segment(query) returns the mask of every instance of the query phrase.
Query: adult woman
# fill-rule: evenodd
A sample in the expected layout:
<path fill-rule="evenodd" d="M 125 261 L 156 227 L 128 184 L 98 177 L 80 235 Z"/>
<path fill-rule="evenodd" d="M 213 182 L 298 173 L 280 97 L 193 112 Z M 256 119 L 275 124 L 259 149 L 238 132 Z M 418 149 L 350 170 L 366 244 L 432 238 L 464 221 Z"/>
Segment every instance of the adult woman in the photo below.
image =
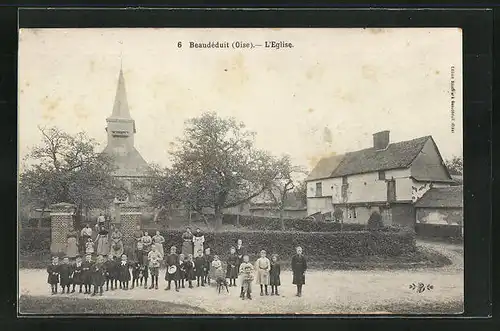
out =
<path fill-rule="evenodd" d="M 153 242 L 151 237 L 146 230 L 145 232 L 144 230 L 144 234 L 141 240 L 142 240 L 143 246 L 143 250 L 147 255 L 151 250 L 151 246 Z"/>
<path fill-rule="evenodd" d="M 194 232 L 193 238 L 194 250 L 195 254 L 199 251 L 201 250 L 202 252 L 204 251 L 204 247 L 203 247 L 205 240 L 205 238 L 203 234 L 200 229 L 201 228 L 197 228 L 195 234 Z"/>
<path fill-rule="evenodd" d="M 154 235 L 152 239 L 153 241 L 153 246 L 156 247 L 156 251 L 160 253 L 161 254 L 161 258 L 163 258 L 164 254 L 163 243 L 164 245 L 165 239 L 160 233 L 160 231 L 156 231 L 155 237 Z"/>
<path fill-rule="evenodd" d="M 108 232 L 103 225 L 101 227 L 96 240 L 97 248 L 97 255 L 108 256 L 108 255 L 110 251 L 110 246 Z"/>
<path fill-rule="evenodd" d="M 78 254 L 77 233 L 74 228 L 71 228 L 71 229 L 67 236 L 66 255 L 67 257 L 71 259 L 75 259 Z"/>
<path fill-rule="evenodd" d="M 191 229 L 188 227 L 182 236 L 183 242 L 181 253 L 188 257 L 189 254 L 193 254 L 193 234 L 191 233 Z"/>
<path fill-rule="evenodd" d="M 91 229 L 88 223 L 86 226 L 81 230 L 80 239 L 81 237 L 80 248 L 81 254 L 84 254 L 85 252 L 85 246 L 88 241 L 88 239 L 92 237 L 93 233 L 92 227 Z"/>
<path fill-rule="evenodd" d="M 122 235 L 118 228 L 114 227 L 111 236 L 111 252 L 115 258 L 121 259 L 124 249 L 122 238 Z"/>

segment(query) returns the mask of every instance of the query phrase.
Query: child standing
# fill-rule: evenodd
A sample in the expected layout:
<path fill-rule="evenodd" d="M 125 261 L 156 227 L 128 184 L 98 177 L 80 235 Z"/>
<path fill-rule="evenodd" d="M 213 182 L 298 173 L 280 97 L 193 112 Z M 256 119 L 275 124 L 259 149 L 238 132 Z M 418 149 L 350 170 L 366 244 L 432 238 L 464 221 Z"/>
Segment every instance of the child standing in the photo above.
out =
<path fill-rule="evenodd" d="M 204 279 L 205 259 L 204 259 L 202 250 L 201 249 L 197 251 L 197 255 L 195 258 L 194 262 L 195 268 L 194 266 L 194 271 L 197 281 L 197 287 L 199 287 L 200 285 L 200 279 L 201 281 L 201 286 L 204 286 L 205 286 Z"/>
<path fill-rule="evenodd" d="M 94 288 L 92 295 L 93 296 L 97 295 L 98 292 L 101 297 L 103 294 L 103 286 L 105 282 L 105 273 L 106 271 L 104 267 L 104 260 L 102 255 L 98 255 L 96 263 L 93 265 L 92 272 L 92 281 Z"/>
<path fill-rule="evenodd" d="M 256 265 L 257 275 L 256 283 L 260 284 L 260 295 L 263 296 L 264 294 L 264 286 L 265 288 L 265 295 L 268 295 L 268 286 L 270 282 L 269 276 L 270 266 L 270 262 L 268 258 L 266 256 L 266 252 L 265 250 L 261 250 L 260 254 L 260 258 L 256 261 Z"/>
<path fill-rule="evenodd" d="M 307 265 L 306 260 L 302 253 L 302 249 L 300 246 L 296 248 L 296 254 L 292 258 L 291 264 L 293 275 L 293 284 L 297 286 L 297 292 L 296 296 L 301 297 L 302 293 L 302 287 L 305 283 L 305 272 L 307 269 Z"/>
<path fill-rule="evenodd" d="M 92 256 L 94 253 L 94 244 L 92 238 L 88 238 L 86 243 L 85 246 L 85 251 L 86 255 L 88 255 Z"/>
<path fill-rule="evenodd" d="M 82 271 L 83 271 L 82 263 L 82 259 L 79 255 L 76 258 L 76 263 L 73 269 L 73 278 L 72 283 L 73 285 L 71 293 L 74 293 L 76 285 L 79 285 L 79 293 L 82 293 L 83 277 Z"/>
<path fill-rule="evenodd" d="M 48 278 L 47 282 L 51 285 L 51 293 L 52 295 L 57 294 L 58 290 L 59 276 L 59 260 L 57 256 L 53 256 L 51 264 L 47 267 Z"/>
<path fill-rule="evenodd" d="M 210 285 L 210 270 L 213 259 L 211 255 L 210 254 L 210 248 L 206 248 L 205 251 L 204 259 L 205 263 L 204 268 L 204 283 L 208 285 Z"/>
<path fill-rule="evenodd" d="M 278 290 L 278 286 L 280 286 L 280 265 L 278 261 L 278 257 L 277 254 L 273 254 L 271 259 L 270 274 L 271 295 L 279 295 Z"/>
<path fill-rule="evenodd" d="M 221 283 L 219 282 L 225 283 L 225 281 L 224 272 L 222 267 L 222 263 L 217 255 L 215 255 L 212 262 L 211 267 L 213 270 L 215 279 L 217 283 Z"/>
<path fill-rule="evenodd" d="M 69 262 L 69 258 L 68 257 L 64 257 L 62 263 L 59 268 L 60 280 L 60 284 L 62 288 L 62 294 L 64 294 L 65 292 L 65 288 L 67 289 L 66 293 L 71 293 L 70 292 L 70 286 L 72 279 L 73 273 L 73 269 Z"/>
<path fill-rule="evenodd" d="M 131 279 L 130 270 L 130 265 L 125 254 L 124 253 L 121 257 L 121 261 L 119 265 L 118 266 L 118 276 L 120 283 L 120 288 L 126 290 L 128 290 L 129 286 L 129 283 Z"/>
<path fill-rule="evenodd" d="M 157 246 L 153 246 L 152 250 L 148 254 L 149 269 L 151 274 L 151 285 L 148 289 L 154 289 L 152 288 L 158 289 L 158 281 L 160 265 L 160 262 L 163 256 L 158 250 Z M 146 265 L 146 269 L 144 271 L 144 285 L 146 289 L 147 287 L 147 277 L 148 271 Z"/>
<path fill-rule="evenodd" d="M 104 267 L 106 271 L 106 291 L 110 290 L 109 289 L 109 285 L 111 282 L 111 290 L 113 291 L 115 287 L 113 286 L 114 284 L 113 285 L 114 281 L 116 286 L 116 263 L 114 259 L 114 255 L 110 252 L 107 259 L 104 263 Z"/>
<path fill-rule="evenodd" d="M 166 290 L 170 290 L 171 288 L 171 281 L 173 280 L 175 284 L 175 289 L 178 293 L 179 289 L 178 283 L 179 275 L 179 257 L 176 253 L 176 247 L 172 245 L 170 252 L 170 253 L 166 258 L 166 265 L 167 269 L 165 277 L 165 279 L 168 283 L 167 288 L 164 289 Z"/>
<path fill-rule="evenodd" d="M 91 255 L 86 255 L 85 260 L 82 264 L 82 273 L 83 283 L 85 287 L 85 291 L 84 294 L 90 294 L 92 279 L 91 280 L 92 273 L 91 269 L 93 265 Z"/>
<path fill-rule="evenodd" d="M 251 285 L 254 278 L 253 274 L 254 272 L 254 266 L 250 263 L 249 262 L 249 258 L 248 254 L 243 256 L 243 261 L 240 265 L 239 274 L 240 272 L 242 285 L 243 290 L 240 296 L 244 301 L 246 295 L 246 298 L 251 300 L 252 299 L 251 295 L 252 289 Z"/>
<path fill-rule="evenodd" d="M 192 281 L 194 278 L 194 270 L 195 266 L 193 260 L 193 255 L 191 254 L 189 254 L 186 259 L 184 263 L 186 275 L 186 278 L 188 282 L 188 286 L 191 290 L 193 288 Z"/>
<path fill-rule="evenodd" d="M 230 250 L 230 254 L 228 258 L 227 265 L 226 278 L 229 278 L 230 282 L 229 286 L 236 286 L 236 279 L 238 276 L 238 271 L 237 267 L 238 263 L 238 257 L 236 253 L 236 248 L 231 246 Z"/>
<path fill-rule="evenodd" d="M 180 255 L 179 253 L 179 274 L 180 286 L 181 288 L 185 288 L 186 271 L 184 261 L 185 263 L 185 255 L 181 253 Z"/>

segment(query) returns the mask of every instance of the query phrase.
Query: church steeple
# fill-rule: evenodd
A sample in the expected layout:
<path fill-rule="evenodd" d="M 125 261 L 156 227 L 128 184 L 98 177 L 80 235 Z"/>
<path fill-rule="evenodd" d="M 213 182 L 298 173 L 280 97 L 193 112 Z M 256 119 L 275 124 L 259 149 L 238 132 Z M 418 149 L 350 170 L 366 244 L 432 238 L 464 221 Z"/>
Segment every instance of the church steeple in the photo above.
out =
<path fill-rule="evenodd" d="M 118 118 L 123 119 L 131 119 L 127 98 L 125 86 L 125 81 L 122 68 L 120 70 L 114 104 L 112 113 L 111 118 L 118 119 Z"/>

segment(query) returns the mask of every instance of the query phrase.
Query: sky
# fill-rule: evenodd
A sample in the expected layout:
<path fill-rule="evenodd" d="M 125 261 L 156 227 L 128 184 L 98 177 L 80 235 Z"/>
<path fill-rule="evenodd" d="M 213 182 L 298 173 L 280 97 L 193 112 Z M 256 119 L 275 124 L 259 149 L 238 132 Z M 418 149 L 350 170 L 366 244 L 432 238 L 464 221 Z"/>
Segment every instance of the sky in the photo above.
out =
<path fill-rule="evenodd" d="M 456 28 L 415 29 L 411 28 L 376 29 L 119 29 L 21 29 L 19 35 L 19 80 L 18 138 L 20 159 L 41 139 L 38 126 L 47 127 L 56 126 L 69 133 L 84 131 L 99 142 L 102 149 L 106 146 L 106 119 L 112 112 L 120 65 L 123 69 L 131 116 L 136 120 L 135 145 L 147 162 L 170 165 L 169 144 L 183 134 L 184 120 L 213 110 L 223 117 L 235 117 L 256 133 L 256 146 L 277 155 L 290 154 L 294 163 L 310 170 L 321 157 L 371 147 L 373 143 L 372 133 L 390 129 L 390 141 L 394 142 L 432 135 L 445 159 L 462 153 L 462 32 Z M 294 48 L 212 49 L 189 48 L 189 41 L 197 42 L 222 41 L 233 42 L 238 41 L 262 44 L 266 41 L 281 41 L 293 43 Z M 452 121 L 452 79 L 454 83 L 454 117 Z M 456 131 L 450 130 L 453 121 Z M 179 40 L 184 47 L 178 48 Z"/>

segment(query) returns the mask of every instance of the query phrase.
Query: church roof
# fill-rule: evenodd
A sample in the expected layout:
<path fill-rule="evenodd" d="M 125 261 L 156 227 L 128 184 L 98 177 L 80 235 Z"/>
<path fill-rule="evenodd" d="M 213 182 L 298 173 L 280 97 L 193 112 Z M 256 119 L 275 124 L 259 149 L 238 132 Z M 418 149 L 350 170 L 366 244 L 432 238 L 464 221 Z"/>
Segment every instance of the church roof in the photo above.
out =
<path fill-rule="evenodd" d="M 117 168 L 114 173 L 114 176 L 121 177 L 144 177 L 149 175 L 149 171 L 150 167 L 144 159 L 140 154 L 135 147 L 125 153 L 114 153 L 111 147 L 107 146 L 104 150 L 103 153 L 113 156 L 113 161 Z"/>
<path fill-rule="evenodd" d="M 114 104 L 112 113 L 111 118 L 131 119 L 127 98 L 125 86 L 125 81 L 122 69 L 120 69 L 119 77 L 117 87 Z"/>

